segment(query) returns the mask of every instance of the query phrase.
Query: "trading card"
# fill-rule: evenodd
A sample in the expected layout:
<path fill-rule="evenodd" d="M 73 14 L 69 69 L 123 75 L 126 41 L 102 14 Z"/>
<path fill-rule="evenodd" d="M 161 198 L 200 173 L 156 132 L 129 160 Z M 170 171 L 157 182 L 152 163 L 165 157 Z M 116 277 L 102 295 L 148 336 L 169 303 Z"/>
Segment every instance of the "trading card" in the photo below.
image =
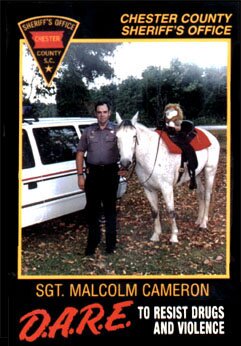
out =
<path fill-rule="evenodd" d="M 12 345 L 72 345 L 96 336 L 103 338 L 144 336 L 169 340 L 230 340 L 237 337 L 239 323 L 235 313 L 240 307 L 240 30 L 240 1 L 129 1 L 18 1 L 1 2 L 2 36 L 1 64 L 2 78 L 2 104 L 1 169 L 2 173 L 1 294 L 1 339 Z"/>

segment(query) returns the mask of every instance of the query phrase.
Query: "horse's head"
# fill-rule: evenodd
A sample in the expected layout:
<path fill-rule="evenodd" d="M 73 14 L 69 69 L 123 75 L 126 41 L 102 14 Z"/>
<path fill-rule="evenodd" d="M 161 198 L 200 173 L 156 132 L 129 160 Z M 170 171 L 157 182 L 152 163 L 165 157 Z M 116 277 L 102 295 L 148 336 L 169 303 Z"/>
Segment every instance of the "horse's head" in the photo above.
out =
<path fill-rule="evenodd" d="M 137 143 L 137 132 L 135 126 L 136 123 L 138 118 L 138 112 L 135 114 L 131 120 L 122 120 L 119 114 L 119 113 L 116 112 L 116 120 L 119 126 L 118 127 L 116 134 L 117 138 L 117 142 L 120 154 L 120 163 L 124 168 L 128 168 L 131 164 L 132 163 L 136 145 Z"/>

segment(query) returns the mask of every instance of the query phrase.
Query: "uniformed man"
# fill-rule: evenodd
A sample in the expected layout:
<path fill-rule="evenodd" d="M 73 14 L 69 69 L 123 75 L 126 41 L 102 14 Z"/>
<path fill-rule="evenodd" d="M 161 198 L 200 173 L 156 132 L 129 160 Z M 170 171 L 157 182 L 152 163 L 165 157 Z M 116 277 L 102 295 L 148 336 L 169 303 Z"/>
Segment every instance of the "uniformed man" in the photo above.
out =
<path fill-rule="evenodd" d="M 114 252 L 116 245 L 116 201 L 118 185 L 119 181 L 118 168 L 119 153 L 117 145 L 116 130 L 116 126 L 109 120 L 111 115 L 110 105 L 105 101 L 100 101 L 95 106 L 95 111 L 98 123 L 91 125 L 85 129 L 82 135 L 77 148 L 76 162 L 79 188 L 85 190 L 87 203 L 86 207 L 87 213 L 87 218 L 89 230 L 88 235 L 87 246 L 85 251 L 85 255 L 93 255 L 101 239 L 101 232 L 99 219 L 101 207 L 105 215 L 106 236 L 106 251 L 108 254 Z M 85 158 L 85 153 L 87 153 L 86 160 L 86 176 L 83 172 L 83 166 Z"/>

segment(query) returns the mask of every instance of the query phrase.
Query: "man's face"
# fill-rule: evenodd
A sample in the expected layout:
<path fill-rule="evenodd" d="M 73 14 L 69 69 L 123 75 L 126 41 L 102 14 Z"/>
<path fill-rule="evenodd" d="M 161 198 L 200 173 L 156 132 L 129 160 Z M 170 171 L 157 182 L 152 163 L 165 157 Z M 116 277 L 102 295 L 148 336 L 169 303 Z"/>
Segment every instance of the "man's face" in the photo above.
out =
<path fill-rule="evenodd" d="M 96 110 L 96 116 L 100 125 L 102 126 L 106 125 L 106 124 L 108 121 L 110 117 L 111 113 L 111 112 L 108 108 L 106 104 L 102 104 L 104 105 L 99 105 Z"/>

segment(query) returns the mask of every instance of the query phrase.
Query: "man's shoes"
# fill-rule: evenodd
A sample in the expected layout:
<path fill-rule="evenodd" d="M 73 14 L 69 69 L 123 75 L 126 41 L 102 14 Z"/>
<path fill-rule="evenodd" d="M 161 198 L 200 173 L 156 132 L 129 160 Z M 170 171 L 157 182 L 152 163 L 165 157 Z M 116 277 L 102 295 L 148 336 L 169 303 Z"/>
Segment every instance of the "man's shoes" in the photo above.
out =
<path fill-rule="evenodd" d="M 114 253 L 115 249 L 116 251 L 116 247 L 108 247 L 107 249 L 106 247 L 106 252 L 107 254 L 111 254 Z"/>
<path fill-rule="evenodd" d="M 86 248 L 85 252 L 85 256 L 90 256 L 95 254 L 95 249 L 91 248 Z"/>

